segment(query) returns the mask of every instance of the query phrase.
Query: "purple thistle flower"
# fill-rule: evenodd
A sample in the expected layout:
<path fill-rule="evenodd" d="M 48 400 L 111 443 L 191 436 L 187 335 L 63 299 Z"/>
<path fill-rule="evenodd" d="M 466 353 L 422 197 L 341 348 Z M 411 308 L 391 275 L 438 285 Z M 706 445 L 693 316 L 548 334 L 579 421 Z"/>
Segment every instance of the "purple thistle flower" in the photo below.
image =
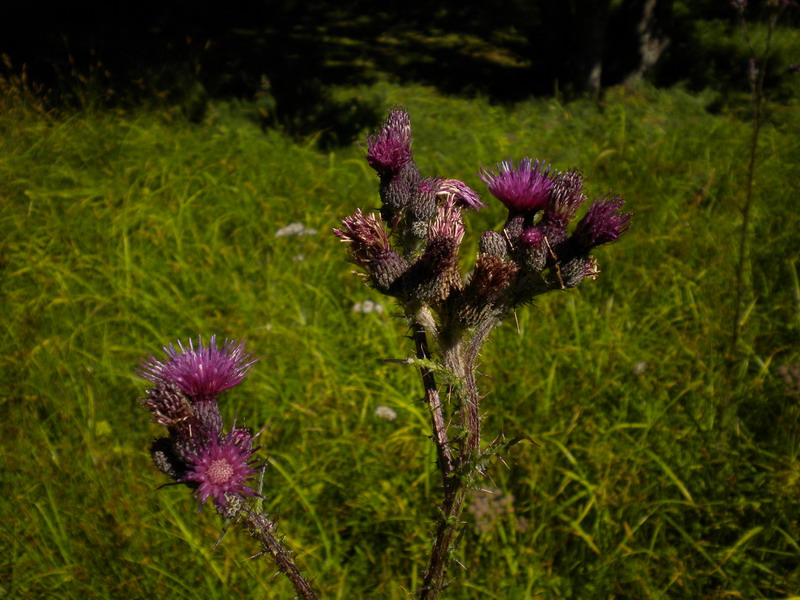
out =
<path fill-rule="evenodd" d="M 238 343 L 234 340 L 225 340 L 221 348 L 217 346 L 215 334 L 205 346 L 202 337 L 198 337 L 196 350 L 191 338 L 187 349 L 179 339 L 177 351 L 172 344 L 163 348 L 168 360 L 163 362 L 150 355 L 149 361 L 141 363 L 142 369 L 136 372 L 153 383 L 168 381 L 174 384 L 192 401 L 198 398 L 214 397 L 220 393 L 235 386 L 245 378 L 253 364 L 259 359 L 253 357 L 252 353 L 246 352 L 243 341 Z"/>
<path fill-rule="evenodd" d="M 370 261 L 375 254 L 391 249 L 389 235 L 380 219 L 375 214 L 365 215 L 357 208 L 354 214 L 342 220 L 342 229 L 333 229 L 334 234 L 344 242 L 350 244 L 352 253 L 358 262 Z"/>
<path fill-rule="evenodd" d="M 381 175 L 393 175 L 398 173 L 406 164 L 412 160 L 411 143 L 411 128 L 409 114 L 401 109 L 395 109 L 390 112 L 381 128 L 367 138 L 367 160 L 370 166 Z"/>
<path fill-rule="evenodd" d="M 545 216 L 552 221 L 558 221 L 565 225 L 573 219 L 579 207 L 585 202 L 586 196 L 582 193 L 583 183 L 583 176 L 578 171 L 569 171 L 558 176 L 554 180 L 547 206 L 545 210 Z"/>
<path fill-rule="evenodd" d="M 507 207 L 512 214 L 527 213 L 534 213 L 545 208 L 547 204 L 550 191 L 553 185 L 553 180 L 550 176 L 550 166 L 526 157 L 516 167 L 512 161 L 505 161 L 497 164 L 497 171 L 484 169 L 478 175 L 488 187 L 490 192 Z"/>
<path fill-rule="evenodd" d="M 366 216 L 358 208 L 354 214 L 342 220 L 342 229 L 334 229 L 333 232 L 345 243 L 349 244 L 353 262 L 362 267 L 366 270 L 372 283 L 379 291 L 389 294 L 393 294 L 393 286 L 397 280 L 408 267 L 407 261 L 397 254 L 391 246 L 389 235 L 380 219 L 374 213 Z"/>
<path fill-rule="evenodd" d="M 625 205 L 625 201 L 616 197 L 610 199 L 606 197 L 602 199 L 596 199 L 576 228 L 574 233 L 575 239 L 580 246 L 587 250 L 602 244 L 611 242 L 616 240 L 630 228 L 630 221 L 633 213 L 619 213 L 620 209 Z"/>
<path fill-rule="evenodd" d="M 444 197 L 446 202 L 453 202 L 462 208 L 477 210 L 486 206 L 486 204 L 480 201 L 480 196 L 462 181 L 454 179 L 441 179 L 437 192 L 438 196 Z"/>
<path fill-rule="evenodd" d="M 211 497 L 217 507 L 227 506 L 226 494 L 234 494 L 255 496 L 256 492 L 246 484 L 257 472 L 253 461 L 251 445 L 243 443 L 242 436 L 234 430 L 220 440 L 215 440 L 196 454 L 188 455 L 186 472 L 181 481 L 198 485 L 195 494 L 202 506 Z"/>

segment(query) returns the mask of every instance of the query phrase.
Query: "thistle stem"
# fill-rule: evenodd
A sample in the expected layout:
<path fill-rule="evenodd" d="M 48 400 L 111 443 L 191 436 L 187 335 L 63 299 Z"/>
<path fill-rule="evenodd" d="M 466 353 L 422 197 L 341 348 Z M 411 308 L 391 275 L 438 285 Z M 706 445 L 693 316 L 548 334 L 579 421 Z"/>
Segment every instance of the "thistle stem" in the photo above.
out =
<path fill-rule="evenodd" d="M 444 418 L 440 395 L 437 387 L 434 373 L 426 367 L 421 367 L 420 372 L 425 392 L 426 398 L 431 414 L 433 437 L 437 450 L 437 455 L 445 489 L 450 485 L 449 481 L 454 469 Z M 431 355 L 428 345 L 426 332 L 424 326 L 415 320 L 412 326 L 417 358 L 423 360 L 431 360 Z"/>
<path fill-rule="evenodd" d="M 458 456 L 455 468 L 448 476 L 444 476 L 444 497 L 441 507 L 441 512 L 432 547 L 428 568 L 425 573 L 420 594 L 420 600 L 436 600 L 444 584 L 455 534 L 458 529 L 459 521 L 468 487 L 478 468 L 476 459 L 480 448 L 480 431 L 479 394 L 475 377 L 475 361 L 479 350 L 486 337 L 496 323 L 492 320 L 479 327 L 468 342 L 460 342 L 443 351 L 445 366 L 455 376 L 461 379 L 462 422 L 466 431 L 466 437 Z"/>
<path fill-rule="evenodd" d="M 424 577 L 423 584 L 420 594 L 420 600 L 435 600 L 439 595 L 444 583 L 450 556 L 450 550 L 457 527 L 466 494 L 466 483 L 461 476 L 454 476 L 455 484 L 446 489 L 445 496 L 442 506 L 442 513 L 437 528 L 428 567 Z"/>
<path fill-rule="evenodd" d="M 240 512 L 244 517 L 251 535 L 260 542 L 264 552 L 269 554 L 279 569 L 291 582 L 302 600 L 319 600 L 310 584 L 299 571 L 291 556 L 291 552 L 283 547 L 282 543 L 276 536 L 277 525 L 263 513 L 242 509 Z"/>

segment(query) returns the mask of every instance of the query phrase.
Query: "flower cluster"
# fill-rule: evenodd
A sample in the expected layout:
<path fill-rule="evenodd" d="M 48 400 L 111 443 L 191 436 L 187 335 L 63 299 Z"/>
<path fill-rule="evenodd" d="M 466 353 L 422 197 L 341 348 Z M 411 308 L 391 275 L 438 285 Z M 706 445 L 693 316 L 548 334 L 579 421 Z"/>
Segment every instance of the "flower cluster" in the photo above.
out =
<path fill-rule="evenodd" d="M 164 348 L 166 359 L 160 360 L 151 355 L 142 364 L 138 374 L 154 384 L 140 404 L 151 413 L 153 421 L 166 427 L 169 435 L 155 440 L 151 448 L 151 455 L 158 469 L 176 481 L 191 486 L 202 506 L 210 497 L 218 509 L 224 510 L 232 496 L 256 495 L 247 483 L 256 473 L 253 444 L 255 436 L 247 429 L 233 426 L 226 434 L 216 396 L 241 382 L 257 359 L 245 349 L 243 342 L 227 340 L 219 347 L 213 335 L 206 345 L 201 338 L 184 346 L 179 340 L 177 349 L 171 344 Z"/>
<path fill-rule="evenodd" d="M 399 108 L 391 110 L 382 127 L 367 138 L 367 161 L 380 177 L 381 214 L 364 215 L 359 209 L 333 232 L 348 245 L 352 261 L 364 270 L 369 283 L 380 292 L 398 298 L 409 310 L 426 303 L 435 309 L 444 325 L 467 328 L 498 319 L 511 309 L 546 291 L 574 287 L 586 278 L 595 278 L 598 272 L 597 260 L 589 254 L 596 247 L 616 240 L 629 229 L 632 214 L 622 212 L 624 201 L 616 197 L 598 197 L 570 233 L 570 225 L 587 198 L 583 191 L 583 176 L 576 169 L 560 173 L 542 161 L 524 158 L 518 162 L 506 161 L 477 173 L 491 194 L 509 209 L 503 231 L 486 231 L 480 239 L 479 252 L 471 277 L 465 280 L 458 269 L 459 249 L 464 236 L 462 210 L 485 207 L 478 194 L 461 181 L 437 177 L 422 177 L 413 159 L 411 123 L 408 113 Z"/>

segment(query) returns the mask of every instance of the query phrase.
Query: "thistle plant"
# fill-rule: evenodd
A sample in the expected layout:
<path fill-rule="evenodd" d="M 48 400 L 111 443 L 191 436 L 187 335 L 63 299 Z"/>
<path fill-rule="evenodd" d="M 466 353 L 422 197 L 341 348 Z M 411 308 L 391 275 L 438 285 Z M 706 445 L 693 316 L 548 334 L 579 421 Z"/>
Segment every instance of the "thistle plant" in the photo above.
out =
<path fill-rule="evenodd" d="M 481 445 L 481 399 L 476 378 L 476 359 L 490 332 L 512 311 L 544 293 L 572 288 L 599 275 L 598 261 L 590 254 L 595 247 L 615 241 L 630 228 L 631 214 L 622 212 L 624 201 L 614 196 L 597 197 L 570 232 L 570 226 L 587 198 L 583 191 L 583 176 L 577 170 L 555 171 L 551 165 L 527 157 L 517 162 L 506 161 L 478 173 L 491 194 L 508 208 L 508 216 L 500 231 L 483 231 L 471 275 L 464 277 L 460 263 L 460 247 L 465 235 L 464 213 L 484 207 L 479 194 L 460 180 L 423 176 L 413 159 L 411 122 L 408 113 L 401 108 L 391 110 L 381 128 L 367 138 L 366 160 L 379 176 L 380 213 L 366 214 L 359 208 L 333 231 L 348 247 L 351 261 L 361 268 L 367 284 L 398 302 L 408 323 L 415 346 L 415 356 L 405 361 L 419 367 L 442 479 L 442 498 L 431 553 L 419 597 L 424 600 L 437 599 L 443 586 L 466 495 L 483 474 L 490 458 L 512 442 Z"/>
<path fill-rule="evenodd" d="M 568 289 L 599 275 L 598 262 L 591 254 L 593 248 L 615 241 L 630 228 L 631 213 L 623 213 L 624 200 L 611 195 L 596 198 L 578 223 L 570 227 L 587 198 L 583 191 L 583 176 L 576 170 L 561 172 L 538 160 L 506 161 L 478 173 L 492 195 L 506 206 L 509 214 L 500 231 L 483 231 L 471 275 L 462 275 L 460 248 L 465 235 L 464 213 L 485 207 L 478 193 L 460 180 L 438 177 L 423 177 L 413 159 L 411 121 L 405 109 L 392 109 L 381 128 L 367 138 L 367 161 L 379 176 L 380 212 L 367 214 L 358 209 L 333 231 L 348 247 L 351 260 L 361 268 L 368 285 L 397 301 L 407 320 L 415 347 L 414 357 L 404 361 L 419 367 L 442 479 L 442 495 L 433 543 L 419 598 L 429 600 L 437 598 L 443 588 L 465 498 L 476 485 L 493 456 L 522 438 L 481 445 L 481 400 L 476 377 L 476 359 L 489 334 L 510 312 L 549 291 Z M 163 360 L 149 355 L 137 372 L 152 384 L 141 404 L 168 433 L 154 441 L 150 450 L 155 466 L 177 484 L 190 487 L 201 507 L 210 502 L 224 519 L 244 522 L 252 535 L 292 583 L 301 599 L 316 600 L 315 592 L 298 569 L 278 533 L 276 523 L 263 511 L 260 490 L 252 489 L 255 477 L 263 474 L 266 463 L 255 458 L 257 433 L 234 423 L 226 432 L 218 403 L 219 394 L 241 383 L 257 360 L 241 342 L 225 341 L 220 347 L 213 336 L 205 345 L 202 339 L 165 347 Z"/>
<path fill-rule="evenodd" d="M 218 403 L 219 394 L 237 385 L 246 377 L 257 358 L 245 349 L 244 343 L 226 340 L 220 347 L 214 335 L 206 345 L 200 337 L 196 345 L 191 339 L 187 348 L 179 340 L 177 349 L 171 344 L 163 349 L 166 357 L 163 361 L 152 356 L 142 362 L 138 373 L 153 384 L 140 404 L 150 412 L 153 421 L 166 427 L 167 435 L 154 441 L 149 451 L 157 468 L 175 482 L 189 487 L 202 506 L 211 501 L 216 511 L 228 521 L 241 520 L 262 546 L 261 553 L 270 555 L 278 567 L 290 580 L 303 600 L 315 600 L 316 596 L 312 588 L 296 567 L 290 553 L 278 537 L 276 523 L 260 508 L 260 502 L 247 502 L 261 497 L 252 487 L 253 478 L 267 466 L 265 461 L 259 462 L 254 456 L 258 448 L 254 445 L 259 434 L 234 424 L 226 433 Z"/>

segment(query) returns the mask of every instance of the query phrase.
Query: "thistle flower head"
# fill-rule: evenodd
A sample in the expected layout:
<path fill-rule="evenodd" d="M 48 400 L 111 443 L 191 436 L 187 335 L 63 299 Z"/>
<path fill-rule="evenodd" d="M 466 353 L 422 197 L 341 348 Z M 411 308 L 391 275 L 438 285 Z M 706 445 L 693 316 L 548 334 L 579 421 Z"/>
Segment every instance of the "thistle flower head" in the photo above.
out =
<path fill-rule="evenodd" d="M 365 215 L 358 208 L 355 213 L 342 220 L 342 229 L 333 229 L 334 234 L 340 238 L 342 242 L 349 244 L 352 253 L 358 262 L 370 260 L 379 252 L 391 249 L 389 235 L 379 217 L 374 214 Z"/>
<path fill-rule="evenodd" d="M 151 412 L 153 422 L 161 424 L 168 427 L 172 427 L 191 418 L 194 414 L 191 405 L 185 395 L 177 385 L 168 381 L 158 381 L 155 386 L 147 391 L 147 395 L 140 403 Z"/>
<path fill-rule="evenodd" d="M 367 160 L 370 166 L 381 175 L 397 174 L 406 164 L 412 160 L 411 145 L 411 130 L 410 119 L 407 112 L 401 109 L 395 109 L 390 112 L 381 128 L 367 138 Z"/>
<path fill-rule="evenodd" d="M 186 483 L 197 484 L 196 496 L 202 505 L 211 497 L 217 507 L 224 507 L 227 503 L 226 494 L 248 495 L 253 496 L 257 494 L 247 484 L 256 472 L 252 456 L 253 452 L 250 444 L 243 443 L 242 437 L 234 432 L 238 430 L 234 430 L 221 439 L 214 441 L 196 454 L 192 454 L 187 457 L 186 471 L 181 480 Z"/>
<path fill-rule="evenodd" d="M 620 213 L 619 210 L 624 206 L 625 201 L 618 197 L 607 198 L 596 199 L 585 215 L 577 225 L 574 235 L 578 244 L 587 250 L 602 244 L 611 242 L 616 240 L 630 228 L 630 221 L 633 213 Z"/>
<path fill-rule="evenodd" d="M 497 164 L 497 171 L 484 169 L 478 174 L 488 187 L 490 192 L 507 207 L 512 214 L 529 213 L 534 213 L 546 207 L 553 180 L 550 176 L 550 166 L 537 160 L 533 161 L 529 158 L 524 158 L 516 167 L 512 161 L 505 161 Z"/>
<path fill-rule="evenodd" d="M 517 272 L 519 268 L 513 262 L 504 260 L 499 257 L 491 255 L 482 255 L 477 260 L 471 283 L 475 289 L 477 296 L 486 299 L 493 300 L 509 283 Z"/>
<path fill-rule="evenodd" d="M 437 216 L 428 228 L 428 236 L 429 240 L 440 238 L 453 240 L 456 246 L 461 245 L 465 231 L 461 215 L 461 209 L 453 202 L 449 202 L 444 205 L 439 207 Z"/>
<path fill-rule="evenodd" d="M 383 129 L 393 132 L 394 134 L 410 140 L 412 134 L 410 117 L 407 111 L 399 107 L 390 110 L 384 122 Z"/>
<path fill-rule="evenodd" d="M 582 193 L 583 183 L 583 176 L 578 171 L 569 171 L 559 175 L 554 179 L 549 198 L 545 211 L 546 217 L 550 220 L 558 220 L 565 225 L 573 219 L 578 209 L 586 200 L 586 196 Z"/>
<path fill-rule="evenodd" d="M 579 256 L 560 264 L 560 283 L 563 288 L 569 288 L 576 287 L 582 280 L 587 279 L 596 280 L 600 271 L 596 259 L 590 256 Z"/>
<path fill-rule="evenodd" d="M 445 203 L 453 203 L 462 208 L 477 210 L 487 205 L 480 201 L 480 196 L 462 181 L 454 179 L 441 179 L 438 188 L 437 195 L 445 199 Z"/>
<path fill-rule="evenodd" d="M 187 348 L 178 340 L 178 350 L 171 344 L 163 349 L 168 359 L 163 362 L 150 355 L 149 360 L 141 363 L 142 369 L 137 371 L 139 375 L 154 383 L 165 381 L 171 382 L 191 400 L 201 397 L 214 397 L 220 393 L 235 386 L 242 381 L 258 358 L 254 358 L 252 353 L 246 351 L 243 341 L 238 343 L 234 340 L 225 340 L 222 347 L 217 346 L 215 334 L 206 345 L 199 336 L 196 347 L 191 338 Z"/>
<path fill-rule="evenodd" d="M 342 220 L 342 229 L 333 229 L 334 233 L 345 243 L 349 244 L 353 261 L 366 270 L 371 282 L 379 291 L 390 294 L 395 282 L 408 267 L 407 261 L 397 254 L 391 246 L 389 235 L 380 219 L 374 214 L 365 216 L 358 208 L 355 214 Z"/>

